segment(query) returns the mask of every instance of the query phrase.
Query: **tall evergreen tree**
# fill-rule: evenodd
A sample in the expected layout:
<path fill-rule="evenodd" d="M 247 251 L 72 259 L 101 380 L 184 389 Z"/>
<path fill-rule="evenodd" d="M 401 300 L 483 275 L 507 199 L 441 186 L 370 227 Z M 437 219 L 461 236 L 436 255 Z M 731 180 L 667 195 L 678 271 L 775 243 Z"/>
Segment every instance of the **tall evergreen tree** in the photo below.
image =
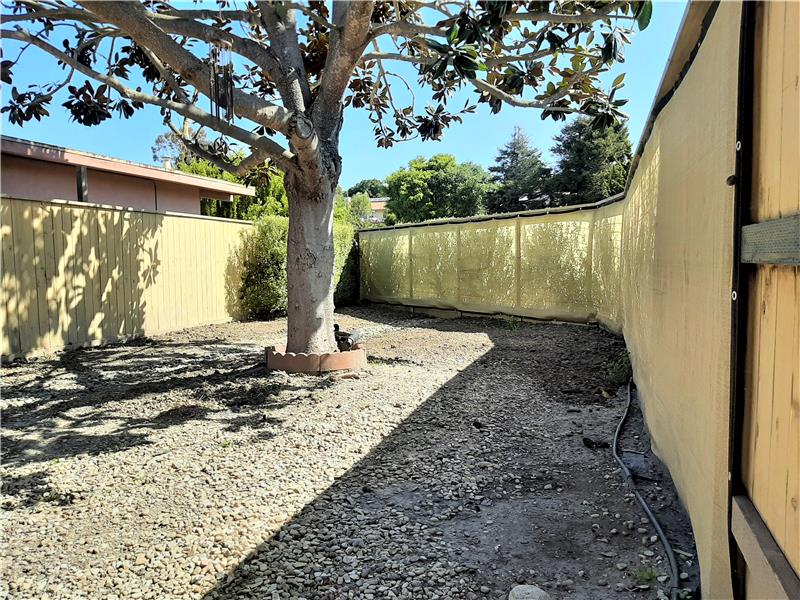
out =
<path fill-rule="evenodd" d="M 571 205 L 595 202 L 624 191 L 632 154 L 628 128 L 623 124 L 613 125 L 603 128 L 594 128 L 589 118 L 578 118 L 566 125 L 555 139 L 555 146 L 551 149 L 557 158 L 555 173 L 548 183 L 548 190 L 556 205 Z"/>
<path fill-rule="evenodd" d="M 545 187 L 550 171 L 541 158 L 541 153 L 536 149 L 531 147 L 529 140 L 521 128 L 515 127 L 511 140 L 500 149 L 496 158 L 496 165 L 489 168 L 497 187 L 487 198 L 487 212 L 492 213 L 510 212 L 542 207 L 546 205 Z"/>

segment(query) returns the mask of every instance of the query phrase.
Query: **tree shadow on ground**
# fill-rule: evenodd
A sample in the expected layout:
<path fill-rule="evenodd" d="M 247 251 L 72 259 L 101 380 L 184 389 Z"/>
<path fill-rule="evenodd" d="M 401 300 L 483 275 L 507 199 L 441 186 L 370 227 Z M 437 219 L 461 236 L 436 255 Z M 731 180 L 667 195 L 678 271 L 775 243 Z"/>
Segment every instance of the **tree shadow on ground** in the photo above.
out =
<path fill-rule="evenodd" d="M 4 368 L 3 463 L 17 466 L 82 454 L 97 455 L 150 444 L 150 436 L 161 430 L 212 417 L 226 422 L 229 431 L 236 431 L 245 425 L 255 429 L 266 429 L 277 424 L 273 420 L 248 417 L 248 407 L 257 407 L 259 411 L 280 409 L 286 403 L 275 399 L 280 393 L 295 389 L 299 392 L 307 388 L 269 374 L 262 362 L 262 349 L 254 345 L 232 344 L 220 339 L 185 342 L 156 341 L 144 339 L 131 343 L 63 352 L 51 358 Z"/>

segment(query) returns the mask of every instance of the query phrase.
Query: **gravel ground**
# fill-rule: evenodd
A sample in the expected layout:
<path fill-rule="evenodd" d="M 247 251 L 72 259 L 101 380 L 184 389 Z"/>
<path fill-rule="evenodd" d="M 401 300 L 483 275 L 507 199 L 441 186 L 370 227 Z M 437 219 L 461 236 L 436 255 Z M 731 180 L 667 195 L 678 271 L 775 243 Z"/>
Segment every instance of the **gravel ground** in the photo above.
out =
<path fill-rule="evenodd" d="M 539 584 L 556 599 L 661 598 L 669 585 L 663 552 L 621 479 L 607 448 L 588 448 L 584 439 L 609 443 L 623 407 L 622 396 L 607 382 L 607 363 L 625 348 L 621 340 L 594 327 L 551 323 L 526 324 L 493 320 L 445 320 L 361 307 L 339 316 L 343 329 L 365 333 L 371 363 L 364 372 L 317 377 L 268 373 L 263 366 L 263 346 L 279 342 L 285 334 L 285 321 L 200 327 L 129 344 L 70 352 L 3 368 L 3 551 L 0 596 L 19 598 L 414 598 L 503 598 L 516 583 Z M 697 587 L 691 533 L 668 478 L 648 450 L 636 408 L 623 446 L 641 453 L 635 470 L 645 473 L 646 492 L 681 552 L 682 587 Z"/>

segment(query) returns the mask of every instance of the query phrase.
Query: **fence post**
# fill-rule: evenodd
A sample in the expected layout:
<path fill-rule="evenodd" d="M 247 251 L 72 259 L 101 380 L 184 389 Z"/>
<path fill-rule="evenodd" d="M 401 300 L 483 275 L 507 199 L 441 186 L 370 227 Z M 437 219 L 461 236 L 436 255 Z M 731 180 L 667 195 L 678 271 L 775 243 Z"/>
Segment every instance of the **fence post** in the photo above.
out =
<path fill-rule="evenodd" d="M 414 296 L 413 285 L 414 270 L 413 253 L 413 229 L 411 226 L 408 230 L 408 240 L 409 256 L 408 260 L 409 268 L 409 300 L 413 301 Z"/>
<path fill-rule="evenodd" d="M 585 280 L 587 304 L 589 309 L 596 311 L 597 307 L 595 306 L 593 290 L 593 245 L 594 231 L 596 220 L 596 216 L 594 211 L 590 212 L 587 242 L 586 265 L 586 273 Z"/>
<path fill-rule="evenodd" d="M 460 292 L 461 284 L 460 272 L 461 260 L 461 233 L 462 225 L 457 223 L 456 228 L 457 239 L 456 240 L 456 296 L 455 301 L 456 307 L 460 309 L 461 305 L 461 296 Z"/>
<path fill-rule="evenodd" d="M 515 291 L 515 305 L 518 310 L 521 306 L 521 225 L 521 219 L 518 215 L 515 220 Z"/>

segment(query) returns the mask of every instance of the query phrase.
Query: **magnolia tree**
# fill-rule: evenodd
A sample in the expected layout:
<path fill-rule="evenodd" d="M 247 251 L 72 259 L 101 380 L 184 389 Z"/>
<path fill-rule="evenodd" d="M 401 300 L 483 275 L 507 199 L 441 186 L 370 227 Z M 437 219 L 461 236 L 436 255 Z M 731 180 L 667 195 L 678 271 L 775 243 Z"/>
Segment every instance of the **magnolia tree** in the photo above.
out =
<path fill-rule="evenodd" d="M 634 26 L 646 27 L 652 8 L 649 1 L 500 1 L 458 2 L 449 0 L 321 2 L 221 0 L 211 2 L 36 0 L 5 0 L 2 18 L 2 80 L 7 86 L 3 110 L 12 124 L 44 119 L 58 102 L 80 125 L 93 126 L 115 116 L 128 119 L 148 104 L 159 108 L 165 123 L 191 152 L 238 176 L 283 170 L 289 199 L 288 274 L 288 351 L 333 352 L 333 205 L 342 165 L 338 147 L 345 106 L 368 111 L 379 148 L 409 139 L 434 140 L 483 102 L 496 114 L 504 104 L 541 110 L 542 118 L 564 119 L 570 112 L 590 115 L 596 125 L 608 125 L 623 117 L 615 93 L 622 84 L 622 76 L 606 87 L 599 78 L 615 61 L 620 62 Z M 24 65 L 29 52 L 45 52 L 63 72 L 57 80 L 15 87 L 14 76 L 36 77 Z"/>

